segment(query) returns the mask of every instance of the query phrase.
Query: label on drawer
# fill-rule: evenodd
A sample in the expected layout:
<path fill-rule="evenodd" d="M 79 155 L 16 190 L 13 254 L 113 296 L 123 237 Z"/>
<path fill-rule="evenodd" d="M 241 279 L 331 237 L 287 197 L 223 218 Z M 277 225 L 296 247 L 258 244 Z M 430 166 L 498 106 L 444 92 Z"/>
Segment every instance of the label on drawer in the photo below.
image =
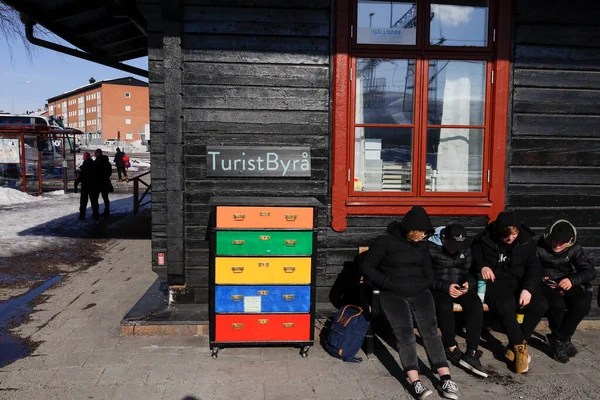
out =
<path fill-rule="evenodd" d="M 261 311 L 261 296 L 245 296 L 244 299 L 244 312 L 249 313 L 260 313 Z"/>

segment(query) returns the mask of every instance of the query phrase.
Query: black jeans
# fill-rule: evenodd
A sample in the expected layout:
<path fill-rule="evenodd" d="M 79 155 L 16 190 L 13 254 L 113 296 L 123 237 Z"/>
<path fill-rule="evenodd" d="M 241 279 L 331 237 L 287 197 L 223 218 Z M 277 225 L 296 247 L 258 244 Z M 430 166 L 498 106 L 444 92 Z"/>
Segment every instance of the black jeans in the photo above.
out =
<path fill-rule="evenodd" d="M 405 371 L 415 370 L 419 371 L 413 320 L 413 316 L 419 332 L 423 341 L 432 369 L 436 370 L 448 366 L 441 338 L 438 332 L 433 297 L 429 289 L 413 297 L 404 297 L 388 292 L 381 292 L 381 307 L 392 329 L 397 342 L 397 346 L 401 362 Z"/>
<path fill-rule="evenodd" d="M 578 286 L 574 286 L 569 290 L 564 292 L 562 296 L 558 290 L 549 288 L 547 285 L 542 285 L 542 292 L 548 303 L 549 307 L 547 315 L 549 326 L 556 339 L 560 341 L 569 341 L 576 330 L 577 326 L 590 311 L 591 307 L 591 300 L 586 294 L 582 287 Z"/>
<path fill-rule="evenodd" d="M 93 214 L 97 214 L 99 206 L 98 203 L 98 195 L 94 196 L 93 193 L 89 191 L 86 187 L 82 185 L 81 189 L 80 200 L 80 206 L 79 208 L 80 216 L 85 216 L 88 202 L 88 197 L 91 204 Z"/>
<path fill-rule="evenodd" d="M 121 180 L 122 178 L 122 174 L 125 177 L 127 177 L 126 167 L 121 167 L 117 166 L 118 179 Z"/>
<path fill-rule="evenodd" d="M 476 350 L 478 349 L 483 323 L 483 305 L 475 290 L 471 289 L 464 294 L 454 299 L 448 293 L 444 293 L 437 291 L 433 292 L 436 310 L 437 319 L 440 330 L 447 347 L 452 347 L 457 345 L 455 338 L 455 317 L 453 311 L 453 303 L 461 304 L 467 319 L 467 334 L 466 341 L 468 350 Z"/>
<path fill-rule="evenodd" d="M 517 307 L 521 292 L 519 283 L 514 280 L 497 280 L 494 282 L 486 281 L 486 290 L 485 301 L 488 305 L 491 313 L 495 314 L 498 318 L 500 323 L 504 329 L 509 341 L 509 346 L 514 346 L 522 343 L 530 338 L 537 325 L 548 309 L 548 304 L 543 295 L 538 292 L 532 293 L 532 297 L 530 303 L 526 306 L 524 319 L 522 324 L 519 324 L 516 318 Z"/>
<path fill-rule="evenodd" d="M 99 199 L 100 194 L 101 194 L 104 204 L 104 209 L 103 214 L 109 214 L 110 212 L 110 202 L 108 193 L 109 192 L 104 190 L 100 192 L 95 192 L 92 194 L 90 194 L 90 198 L 92 202 L 92 209 L 94 205 L 94 199 L 96 203 L 96 210 L 94 211 L 94 215 L 98 215 L 99 209 L 98 201 Z"/>

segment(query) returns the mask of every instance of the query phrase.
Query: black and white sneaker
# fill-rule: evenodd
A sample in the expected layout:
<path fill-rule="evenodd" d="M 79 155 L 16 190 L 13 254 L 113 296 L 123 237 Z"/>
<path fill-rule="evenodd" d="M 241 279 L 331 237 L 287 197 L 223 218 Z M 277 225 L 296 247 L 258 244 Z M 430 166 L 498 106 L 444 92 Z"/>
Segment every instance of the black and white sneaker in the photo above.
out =
<path fill-rule="evenodd" d="M 420 380 L 416 380 L 418 381 L 413 382 L 412 386 L 416 396 L 419 400 L 425 399 L 426 397 L 430 396 L 433 392 L 422 384 Z"/>
<path fill-rule="evenodd" d="M 457 400 L 458 398 L 458 387 L 455 382 L 454 383 L 451 379 L 447 379 L 441 381 L 438 387 L 438 389 L 443 397 L 447 399 Z"/>
<path fill-rule="evenodd" d="M 482 353 L 481 351 L 467 350 L 463 357 L 459 360 L 459 364 L 466 369 L 472 372 L 476 375 L 485 378 L 489 377 L 487 373 L 482 366 L 480 360 Z"/>
<path fill-rule="evenodd" d="M 572 340 L 568 340 L 566 343 L 565 347 L 565 351 L 569 357 L 573 357 L 578 354 L 578 350 L 577 349 L 571 341 Z"/>
<path fill-rule="evenodd" d="M 454 364 L 458 364 L 462 358 L 463 358 L 464 354 L 457 346 L 453 351 L 448 351 L 450 350 L 446 349 L 446 353 L 447 359 L 454 363 Z"/>

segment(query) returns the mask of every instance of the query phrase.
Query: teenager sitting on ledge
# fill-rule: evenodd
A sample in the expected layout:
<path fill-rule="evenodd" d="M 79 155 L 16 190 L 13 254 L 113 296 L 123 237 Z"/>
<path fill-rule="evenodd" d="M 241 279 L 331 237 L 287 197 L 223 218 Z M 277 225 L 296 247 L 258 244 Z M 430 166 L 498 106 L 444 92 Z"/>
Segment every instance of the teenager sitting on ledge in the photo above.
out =
<path fill-rule="evenodd" d="M 467 243 L 467 232 L 461 224 L 456 223 L 437 228 L 434 235 L 429 238 L 429 249 L 431 256 L 434 275 L 433 292 L 438 324 L 446 346 L 447 355 L 449 359 L 477 375 L 484 378 L 488 376 L 481 364 L 480 359 L 482 353 L 478 349 L 483 322 L 483 305 L 476 291 L 477 287 L 475 279 L 469 274 L 472 262 L 471 250 Z M 460 304 L 466 314 L 466 353 L 462 352 L 458 346 L 455 337 L 455 329 L 453 307 L 454 303 Z"/>
<path fill-rule="evenodd" d="M 361 264 L 362 273 L 372 283 L 381 290 L 380 306 L 392 329 L 397 342 L 397 347 L 402 365 L 407 374 L 417 398 L 422 399 L 432 394 L 420 381 L 413 321 L 413 316 L 424 343 L 432 368 L 438 372 L 441 378 L 438 389 L 444 398 L 457 399 L 458 388 L 451 378 L 441 338 L 438 332 L 433 297 L 430 290 L 433 280 L 433 276 L 427 242 L 422 242 L 429 234 L 433 233 L 433 227 L 427 214 L 423 208 L 416 206 L 407 213 L 400 223 L 395 221 L 389 224 L 386 234 L 377 237 L 369 249 Z"/>

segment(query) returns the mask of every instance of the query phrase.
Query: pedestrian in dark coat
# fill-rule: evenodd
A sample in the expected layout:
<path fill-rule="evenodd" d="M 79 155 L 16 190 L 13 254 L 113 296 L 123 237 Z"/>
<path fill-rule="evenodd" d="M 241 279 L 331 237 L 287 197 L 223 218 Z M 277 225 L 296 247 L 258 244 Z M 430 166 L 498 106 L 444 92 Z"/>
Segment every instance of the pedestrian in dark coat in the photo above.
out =
<path fill-rule="evenodd" d="M 476 237 L 473 246 L 474 269 L 480 274 L 486 282 L 485 302 L 490 308 L 490 312 L 496 315 L 505 331 L 509 341 L 506 353 L 507 360 L 515 363 L 515 372 L 520 373 L 528 372 L 530 359 L 528 354 L 527 343 L 535 328 L 546 312 L 548 305 L 544 298 L 539 292 L 539 283 L 541 278 L 540 263 L 537 254 L 533 231 L 518 221 L 514 212 L 501 212 L 495 221 L 489 224 L 483 233 Z M 516 317 L 518 307 L 526 313 L 521 325 Z"/>
<path fill-rule="evenodd" d="M 414 319 L 428 354 L 432 369 L 437 370 L 441 378 L 439 389 L 446 398 L 457 399 L 458 387 L 451 379 L 442 341 L 437 329 L 434 301 L 430 291 L 433 281 L 433 275 L 427 242 L 422 240 L 434 231 L 425 209 L 415 205 L 400 222 L 393 222 L 388 225 L 387 232 L 374 240 L 362 262 L 361 269 L 365 277 L 377 287 L 381 289 L 381 307 L 394 333 L 402 365 L 407 374 L 417 398 L 423 398 L 433 393 L 420 382 L 413 321 Z"/>
<path fill-rule="evenodd" d="M 467 241 L 467 231 L 461 224 L 455 223 L 444 227 L 437 228 L 434 235 L 429 238 L 429 247 L 434 275 L 433 294 L 436 310 L 437 321 L 445 343 L 448 358 L 477 375 L 483 377 L 488 376 L 481 364 L 480 359 L 482 353 L 478 349 L 483 322 L 483 305 L 476 291 L 477 287 L 476 281 L 470 273 L 472 262 L 472 253 Z M 466 339 L 467 347 L 465 353 L 460 350 L 455 339 L 454 303 L 461 305 L 466 316 L 467 335 Z"/>
<path fill-rule="evenodd" d="M 117 169 L 118 177 L 118 182 L 122 182 L 122 174 L 125 178 L 126 182 L 130 181 L 129 180 L 126 169 L 126 164 L 124 160 L 124 155 L 125 155 L 117 146 L 116 151 L 116 153 L 113 159 L 114 162 Z"/>
<path fill-rule="evenodd" d="M 94 173 L 95 181 L 97 186 L 95 195 L 97 199 L 101 193 L 104 204 L 104 210 L 101 216 L 110 217 L 110 202 L 108 194 L 114 190 L 110 178 L 112 171 L 112 165 L 111 165 L 108 157 L 103 154 L 101 149 L 95 150 Z"/>
<path fill-rule="evenodd" d="M 559 361 L 565 363 L 579 352 L 570 340 L 578 325 L 591 310 L 591 296 L 586 293 L 582 285 L 595 279 L 597 272 L 581 246 L 577 241 L 577 232 L 575 228 L 568 220 L 557 220 L 538 241 L 537 247 L 542 269 L 542 292 L 549 305 L 547 316 L 551 334 L 547 335 L 555 357 Z"/>
<path fill-rule="evenodd" d="M 90 199 L 93 215 L 98 215 L 98 211 L 99 207 L 98 202 L 98 197 L 93 195 L 95 192 L 94 187 L 95 183 L 94 178 L 94 163 L 89 152 L 83 152 L 83 162 L 79 169 L 79 175 L 74 184 L 76 193 L 79 185 L 81 185 L 81 189 L 79 215 L 79 219 L 85 219 L 86 210 L 87 208 L 88 198 Z"/>

